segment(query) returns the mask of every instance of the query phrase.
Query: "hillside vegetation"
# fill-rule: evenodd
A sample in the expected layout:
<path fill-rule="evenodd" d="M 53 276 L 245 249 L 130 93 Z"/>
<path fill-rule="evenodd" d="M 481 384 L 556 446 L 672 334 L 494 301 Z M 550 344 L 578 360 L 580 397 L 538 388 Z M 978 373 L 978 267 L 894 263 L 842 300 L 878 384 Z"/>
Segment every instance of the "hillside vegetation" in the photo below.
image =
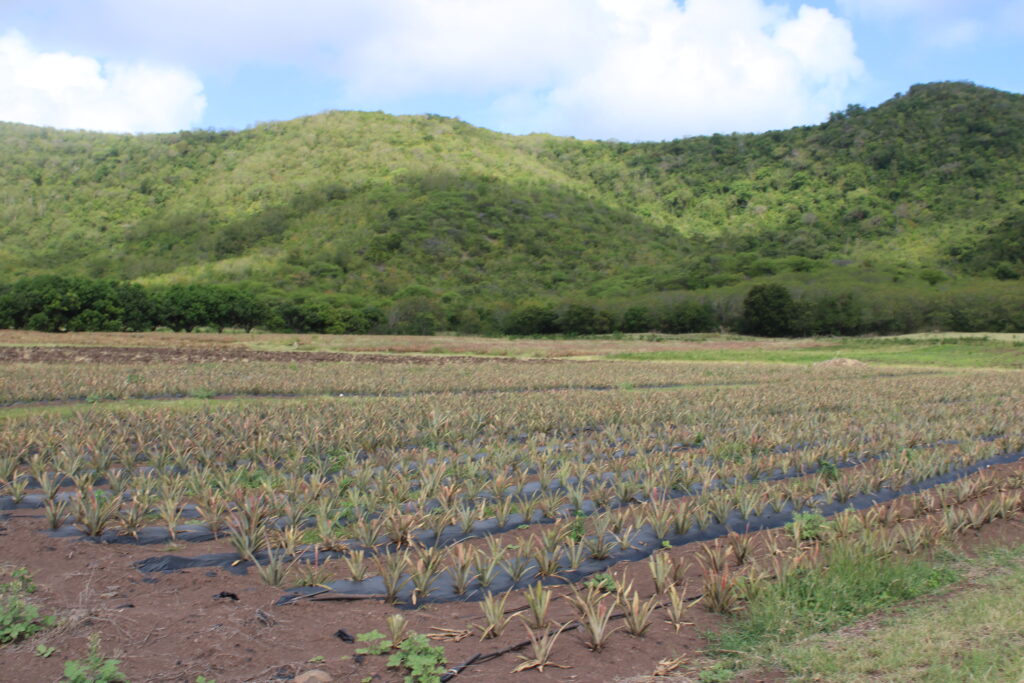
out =
<path fill-rule="evenodd" d="M 961 82 L 920 85 L 874 109 L 851 106 L 820 125 L 759 134 L 725 135 L 636 144 L 500 134 L 434 115 L 396 117 L 378 113 L 332 112 L 235 132 L 196 131 L 165 135 L 124 136 L 0 124 L 0 269 L 7 281 L 43 274 L 131 280 L 153 287 L 199 283 L 230 285 L 275 304 L 316 300 L 328 308 L 372 309 L 378 325 L 411 309 L 428 312 L 437 327 L 483 330 L 501 328 L 525 298 L 538 306 L 595 305 L 613 319 L 639 305 L 652 310 L 682 299 L 705 302 L 722 324 L 738 314 L 738 302 L 751 285 L 772 281 L 791 287 L 798 299 L 813 294 L 858 295 L 857 314 L 866 320 L 892 315 L 892 301 L 919 316 L 889 327 L 1015 327 L 1024 265 L 1024 97 Z M 959 309 L 984 310 L 983 320 L 955 323 Z"/>

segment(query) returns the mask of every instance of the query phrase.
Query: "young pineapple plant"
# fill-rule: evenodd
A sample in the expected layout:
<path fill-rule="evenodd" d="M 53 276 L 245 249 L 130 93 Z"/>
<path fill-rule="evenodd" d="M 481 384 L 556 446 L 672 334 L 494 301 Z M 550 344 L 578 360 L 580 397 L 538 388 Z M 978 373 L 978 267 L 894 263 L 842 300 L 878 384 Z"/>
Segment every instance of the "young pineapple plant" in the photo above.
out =
<path fill-rule="evenodd" d="M 93 489 L 91 485 L 80 489 L 79 495 L 75 501 L 73 512 L 77 526 L 88 536 L 99 536 L 116 520 L 121 507 L 121 499 L 111 496 L 107 491 Z"/>
<path fill-rule="evenodd" d="M 436 547 L 431 548 L 421 547 L 415 556 L 409 556 L 408 565 L 410 579 L 413 585 L 412 600 L 414 606 L 420 600 L 428 597 L 441 572 L 441 564 L 444 556 L 442 550 Z"/>
<path fill-rule="evenodd" d="M 485 626 L 475 626 L 481 633 L 481 640 L 500 637 L 506 627 L 513 617 L 517 616 L 520 612 L 506 613 L 505 607 L 510 591 L 506 591 L 499 600 L 491 593 L 486 593 L 480 605 L 485 621 Z"/>
<path fill-rule="evenodd" d="M 668 623 L 672 625 L 674 630 L 677 632 L 685 625 L 689 623 L 685 621 L 685 614 L 687 610 L 700 601 L 700 597 L 691 601 L 686 599 L 685 586 L 679 588 L 674 585 L 670 585 L 668 589 L 668 600 L 665 606 L 666 614 Z"/>
<path fill-rule="evenodd" d="M 639 594 L 631 583 L 621 588 L 617 596 L 617 601 L 624 614 L 624 630 L 631 635 L 642 638 L 651 625 L 651 618 L 654 611 L 658 606 L 657 595 L 646 601 L 641 600 Z"/>
<path fill-rule="evenodd" d="M 726 568 L 721 571 L 707 571 L 704 576 L 702 601 L 705 608 L 709 611 L 720 614 L 731 614 L 741 609 L 741 591 L 736 579 Z"/>
<path fill-rule="evenodd" d="M 527 602 L 526 621 L 529 628 L 536 629 L 541 629 L 546 627 L 549 623 L 548 612 L 551 601 L 551 591 L 538 582 L 531 585 L 524 591 L 524 596 Z"/>
<path fill-rule="evenodd" d="M 264 497 L 257 494 L 247 494 L 236 499 L 229 518 L 228 527 L 228 538 L 230 543 L 242 560 L 254 561 L 255 555 L 266 547 L 269 525 L 272 515 L 270 506 Z"/>
<path fill-rule="evenodd" d="M 580 591 L 574 588 L 572 596 L 565 596 L 576 608 L 579 615 L 578 619 L 585 635 L 585 643 L 588 648 L 596 652 L 600 651 L 604 648 L 611 636 L 617 629 L 609 628 L 613 612 L 614 601 L 606 599 L 606 594 L 593 587 L 589 587 L 584 591 Z"/>
<path fill-rule="evenodd" d="M 403 550 L 375 557 L 379 576 L 383 580 L 385 601 L 391 604 L 396 603 L 403 587 L 411 581 L 406 574 L 407 567 L 411 561 L 411 556 L 409 550 Z"/>
<path fill-rule="evenodd" d="M 348 549 L 343 557 L 343 561 L 349 571 L 352 581 L 359 582 L 365 580 L 368 572 L 366 561 L 366 554 L 364 550 L 360 550 Z"/>
<path fill-rule="evenodd" d="M 675 582 L 673 560 L 665 551 L 653 553 L 648 559 L 647 565 L 654 583 L 655 590 L 657 594 L 664 594 Z"/>

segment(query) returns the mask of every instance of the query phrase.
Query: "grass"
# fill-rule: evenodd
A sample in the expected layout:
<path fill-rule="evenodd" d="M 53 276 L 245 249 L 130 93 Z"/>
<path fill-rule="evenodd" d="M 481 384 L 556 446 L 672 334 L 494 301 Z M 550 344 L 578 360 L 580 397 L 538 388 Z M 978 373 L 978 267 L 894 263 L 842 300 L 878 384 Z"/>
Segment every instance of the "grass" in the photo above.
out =
<path fill-rule="evenodd" d="M 909 599 L 932 592 L 958 579 L 960 575 L 950 567 L 933 565 L 922 561 L 879 556 L 851 543 L 837 543 L 827 549 L 822 566 L 793 572 L 781 580 L 768 584 L 763 592 L 747 606 L 745 612 L 712 639 L 722 652 L 750 652 L 769 659 L 777 648 L 809 634 L 834 630 L 868 614 Z"/>
<path fill-rule="evenodd" d="M 948 337 L 919 339 L 897 338 L 852 338 L 795 348 L 718 348 L 616 353 L 606 357 L 627 360 L 764 362 L 769 363 L 814 363 L 839 358 L 849 358 L 865 362 L 896 365 L 922 365 L 967 368 L 1024 368 L 1024 343 L 973 337 Z"/>
<path fill-rule="evenodd" d="M 975 572 L 988 572 L 975 585 L 944 599 L 915 606 L 883 619 L 876 627 L 853 636 L 846 634 L 814 637 L 794 644 L 777 652 L 776 661 L 799 681 L 829 680 L 836 683 L 876 681 L 918 681 L 924 683 L 951 683 L 965 681 L 1024 681 L 1024 613 L 1018 607 L 1024 599 L 1024 545 L 992 552 L 966 564 Z"/>
<path fill-rule="evenodd" d="M 849 549 L 832 552 L 825 571 L 804 571 L 773 584 L 722 632 L 711 637 L 722 658 L 704 671 L 701 680 L 730 680 L 738 670 L 769 668 L 782 670 L 795 681 L 829 681 L 833 683 L 861 683 L 881 681 L 936 683 L 1024 680 L 1024 615 L 1018 607 L 1024 597 L 1024 546 L 996 548 L 972 559 L 948 556 L 930 561 L 879 559 Z M 953 583 L 963 590 L 923 602 L 906 601 L 942 591 Z M 858 623 L 864 617 L 880 611 L 884 616 Z M 884 610 L 902 603 L 898 612 L 884 614 Z M 961 576 L 973 579 L 956 585 Z"/>

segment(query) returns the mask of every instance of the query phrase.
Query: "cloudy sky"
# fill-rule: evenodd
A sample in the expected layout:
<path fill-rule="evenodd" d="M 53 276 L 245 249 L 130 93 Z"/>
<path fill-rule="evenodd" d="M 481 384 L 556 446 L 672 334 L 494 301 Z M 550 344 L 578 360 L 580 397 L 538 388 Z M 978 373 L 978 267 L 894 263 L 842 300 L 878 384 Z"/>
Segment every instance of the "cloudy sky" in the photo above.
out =
<path fill-rule="evenodd" d="M 334 109 L 380 110 L 391 113 L 438 113 L 513 134 L 540 131 L 586 138 L 657 140 L 717 132 L 758 131 L 819 122 L 851 102 L 872 106 L 920 81 L 961 80 L 1024 93 L 1024 0 L 499 0 L 177 0 L 0 0 L 0 120 L 95 130 L 146 132 L 195 128 L 235 128 Z"/>

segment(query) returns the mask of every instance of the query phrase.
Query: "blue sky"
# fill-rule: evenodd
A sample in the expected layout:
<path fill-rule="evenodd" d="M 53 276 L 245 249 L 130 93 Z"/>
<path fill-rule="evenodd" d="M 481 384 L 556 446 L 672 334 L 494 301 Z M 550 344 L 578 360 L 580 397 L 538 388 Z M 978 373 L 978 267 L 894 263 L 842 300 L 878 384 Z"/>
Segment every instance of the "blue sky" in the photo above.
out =
<path fill-rule="evenodd" d="M 192 128 L 235 128 L 335 109 L 380 110 L 391 113 L 438 113 L 510 133 L 547 132 L 584 138 L 655 140 L 718 132 L 757 131 L 818 122 L 850 102 L 873 106 L 918 82 L 963 80 L 1020 93 L 1024 85 L 1024 0 L 453 0 L 250 0 L 243 4 L 218 0 L 5 0 L 0 3 L 0 120 L 109 131 L 156 132 Z"/>

